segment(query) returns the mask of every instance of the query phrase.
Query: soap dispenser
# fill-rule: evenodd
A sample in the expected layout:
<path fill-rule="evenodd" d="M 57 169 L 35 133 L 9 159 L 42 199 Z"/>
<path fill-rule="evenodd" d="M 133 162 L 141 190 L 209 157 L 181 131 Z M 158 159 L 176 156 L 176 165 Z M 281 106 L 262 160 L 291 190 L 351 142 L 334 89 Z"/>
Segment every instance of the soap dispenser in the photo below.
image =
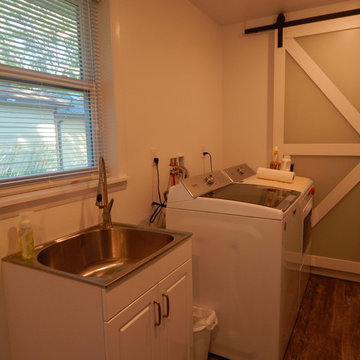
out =
<path fill-rule="evenodd" d="M 33 231 L 30 219 L 29 217 L 32 212 L 26 212 L 21 214 L 20 213 L 19 234 L 20 246 L 22 257 L 24 260 L 28 260 L 34 257 L 34 238 Z"/>

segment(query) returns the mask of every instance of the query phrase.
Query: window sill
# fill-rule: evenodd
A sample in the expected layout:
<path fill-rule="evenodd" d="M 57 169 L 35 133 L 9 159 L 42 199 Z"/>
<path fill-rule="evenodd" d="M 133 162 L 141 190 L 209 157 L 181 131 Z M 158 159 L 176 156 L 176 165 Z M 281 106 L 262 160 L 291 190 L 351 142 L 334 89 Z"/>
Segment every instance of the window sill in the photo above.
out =
<path fill-rule="evenodd" d="M 6 194 L 6 190 L 0 190 L 0 219 L 7 218 L 20 215 L 18 214 L 25 210 L 39 210 L 52 207 L 57 206 L 71 202 L 77 201 L 96 196 L 95 192 L 98 184 L 98 179 L 95 177 L 82 181 L 69 183 L 56 186 L 50 186 L 39 188 L 35 186 L 28 185 L 25 191 L 20 191 L 16 193 Z M 118 178 L 108 178 L 107 180 L 109 192 L 125 189 L 127 182 L 127 177 L 120 177 Z"/>

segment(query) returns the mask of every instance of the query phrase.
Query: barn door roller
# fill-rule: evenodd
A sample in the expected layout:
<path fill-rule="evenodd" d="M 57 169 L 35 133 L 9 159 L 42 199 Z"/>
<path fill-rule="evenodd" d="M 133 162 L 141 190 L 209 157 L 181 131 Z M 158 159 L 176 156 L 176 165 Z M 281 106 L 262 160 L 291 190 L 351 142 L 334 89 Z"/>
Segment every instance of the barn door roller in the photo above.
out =
<path fill-rule="evenodd" d="M 280 49 L 283 45 L 283 28 L 293 26 L 327 20 L 356 15 L 360 14 L 360 8 L 356 9 L 334 13 L 311 17 L 295 20 L 289 21 L 285 21 L 285 16 L 282 12 L 278 15 L 277 20 L 274 24 L 257 27 L 245 29 L 245 34 L 250 34 L 265 31 L 278 29 L 278 46 Z"/>

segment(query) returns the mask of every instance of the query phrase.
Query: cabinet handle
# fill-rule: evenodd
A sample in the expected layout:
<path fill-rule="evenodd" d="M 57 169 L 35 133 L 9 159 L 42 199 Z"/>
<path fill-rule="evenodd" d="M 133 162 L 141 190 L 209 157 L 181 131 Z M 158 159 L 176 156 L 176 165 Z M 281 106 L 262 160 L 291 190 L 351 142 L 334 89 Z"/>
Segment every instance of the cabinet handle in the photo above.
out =
<path fill-rule="evenodd" d="M 161 317 L 162 319 L 161 311 L 161 307 L 160 303 L 159 303 L 155 301 L 154 300 L 154 304 L 157 309 L 157 312 L 158 320 L 154 322 L 156 323 L 153 325 L 158 326 L 162 325 L 161 324 Z"/>
<path fill-rule="evenodd" d="M 166 313 L 163 314 L 163 318 L 165 318 L 169 317 L 170 311 L 170 305 L 169 296 L 166 294 L 162 294 L 162 297 L 165 298 L 166 304 Z"/>

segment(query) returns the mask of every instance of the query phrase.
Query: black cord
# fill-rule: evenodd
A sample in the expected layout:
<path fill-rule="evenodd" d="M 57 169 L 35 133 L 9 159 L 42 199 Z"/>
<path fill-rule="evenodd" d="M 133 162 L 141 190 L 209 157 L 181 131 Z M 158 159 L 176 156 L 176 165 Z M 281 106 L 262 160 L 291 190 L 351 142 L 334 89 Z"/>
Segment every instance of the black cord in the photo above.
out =
<path fill-rule="evenodd" d="M 160 180 L 158 164 L 159 160 L 158 158 L 154 158 L 155 168 L 156 166 L 157 182 L 157 186 L 158 198 L 159 202 L 152 202 L 152 205 L 157 205 L 157 206 L 152 214 L 150 218 L 150 223 L 153 223 L 156 219 L 157 217 L 160 213 L 162 209 L 166 207 L 166 199 L 163 201 L 162 202 L 160 187 Z"/>
<path fill-rule="evenodd" d="M 204 156 L 208 155 L 209 157 L 210 163 L 210 167 L 212 173 L 213 171 L 212 157 L 211 154 L 208 152 L 203 152 L 203 156 Z"/>
<path fill-rule="evenodd" d="M 154 158 L 157 160 L 154 160 L 155 162 L 156 171 L 157 175 L 157 184 L 158 198 L 160 203 L 162 203 L 160 188 L 160 177 L 159 173 L 158 158 Z"/>

